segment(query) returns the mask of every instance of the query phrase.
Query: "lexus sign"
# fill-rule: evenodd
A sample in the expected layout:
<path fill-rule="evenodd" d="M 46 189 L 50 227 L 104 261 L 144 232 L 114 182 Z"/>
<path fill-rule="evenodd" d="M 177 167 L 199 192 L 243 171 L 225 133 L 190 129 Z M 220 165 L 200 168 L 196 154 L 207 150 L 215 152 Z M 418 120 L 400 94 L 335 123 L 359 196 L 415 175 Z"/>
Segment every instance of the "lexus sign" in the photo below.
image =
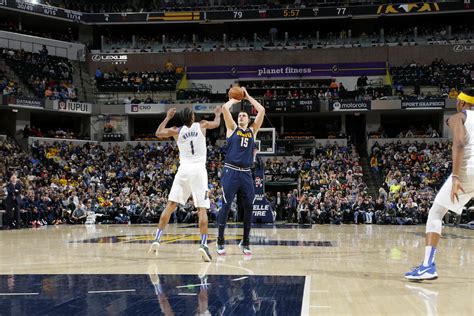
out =
<path fill-rule="evenodd" d="M 92 62 L 103 63 L 121 64 L 125 64 L 128 60 L 128 56 L 126 55 L 120 55 L 116 54 L 112 55 L 99 54 L 95 54 L 91 56 Z"/>
<path fill-rule="evenodd" d="M 458 44 L 460 45 L 454 45 L 453 47 L 453 51 L 457 53 L 464 52 L 474 52 L 474 45 L 464 45 Z"/>

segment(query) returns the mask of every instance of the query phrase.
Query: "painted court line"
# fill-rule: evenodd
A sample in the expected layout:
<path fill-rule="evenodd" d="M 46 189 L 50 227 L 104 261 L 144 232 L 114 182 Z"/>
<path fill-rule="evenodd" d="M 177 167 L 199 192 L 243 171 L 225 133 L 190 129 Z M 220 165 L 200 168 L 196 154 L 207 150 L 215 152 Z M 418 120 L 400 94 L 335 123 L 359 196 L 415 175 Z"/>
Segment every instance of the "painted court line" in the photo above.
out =
<path fill-rule="evenodd" d="M 39 295 L 39 293 L 0 293 L 0 296 L 22 296 L 35 295 Z"/>
<path fill-rule="evenodd" d="M 176 288 L 181 288 L 194 287 L 198 287 L 202 285 L 210 285 L 210 283 L 203 283 L 201 284 L 191 284 L 179 286 L 176 286 Z"/>
<path fill-rule="evenodd" d="M 308 316 L 310 313 L 309 309 L 310 305 L 310 292 L 311 280 L 311 276 L 309 275 L 308 274 L 305 278 L 304 292 L 303 295 L 302 304 L 301 315 Z"/>
<path fill-rule="evenodd" d="M 114 293 L 131 292 L 136 292 L 136 289 L 127 289 L 123 290 L 108 290 L 92 291 L 88 291 L 89 294 L 107 293 Z"/>
<path fill-rule="evenodd" d="M 248 278 L 248 276 L 243 276 L 245 277 L 235 278 L 237 279 L 232 279 L 232 281 L 238 281 L 243 280 Z"/>

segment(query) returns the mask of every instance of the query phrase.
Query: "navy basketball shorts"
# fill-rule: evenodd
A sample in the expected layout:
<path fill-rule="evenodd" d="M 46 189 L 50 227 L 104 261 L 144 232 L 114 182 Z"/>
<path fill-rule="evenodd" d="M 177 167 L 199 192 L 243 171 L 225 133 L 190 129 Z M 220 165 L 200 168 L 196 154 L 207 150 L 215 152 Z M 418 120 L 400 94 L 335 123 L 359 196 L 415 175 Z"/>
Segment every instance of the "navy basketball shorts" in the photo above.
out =
<path fill-rule="evenodd" d="M 255 187 L 254 182 L 251 171 L 242 171 L 224 167 L 223 172 L 221 179 L 221 183 L 223 192 L 223 200 L 225 204 L 231 204 L 236 194 L 240 195 L 239 196 L 239 200 L 245 208 L 253 204 L 255 196 Z"/>

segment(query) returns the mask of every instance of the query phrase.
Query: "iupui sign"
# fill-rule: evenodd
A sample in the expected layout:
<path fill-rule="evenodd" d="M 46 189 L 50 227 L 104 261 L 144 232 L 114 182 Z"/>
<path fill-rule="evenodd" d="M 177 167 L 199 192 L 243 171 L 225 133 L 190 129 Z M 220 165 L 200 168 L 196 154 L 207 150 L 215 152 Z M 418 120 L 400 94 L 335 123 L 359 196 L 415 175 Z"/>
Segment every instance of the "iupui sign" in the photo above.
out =
<path fill-rule="evenodd" d="M 126 104 L 125 107 L 125 113 L 130 114 L 160 114 L 165 112 L 165 105 L 163 104 L 145 104 L 142 103 L 138 104 Z"/>
<path fill-rule="evenodd" d="M 94 62 L 105 63 L 120 64 L 124 64 L 128 61 L 128 57 L 127 55 L 113 54 L 93 54 L 90 59 Z"/>
<path fill-rule="evenodd" d="M 266 198 L 264 192 L 264 164 L 258 157 L 255 170 L 255 181 L 254 179 L 255 187 L 255 197 L 253 205 L 253 215 L 252 219 L 253 223 L 273 223 L 274 221 L 273 210 L 270 204 Z"/>
<path fill-rule="evenodd" d="M 359 111 L 370 110 L 371 101 L 366 101 L 344 100 L 338 100 L 336 101 L 330 101 L 330 105 L 329 109 L 332 111 Z"/>
<path fill-rule="evenodd" d="M 92 104 L 88 103 L 75 102 L 69 101 L 55 100 L 53 103 L 53 109 L 58 111 L 76 113 L 87 114 L 91 114 L 92 112 Z"/>

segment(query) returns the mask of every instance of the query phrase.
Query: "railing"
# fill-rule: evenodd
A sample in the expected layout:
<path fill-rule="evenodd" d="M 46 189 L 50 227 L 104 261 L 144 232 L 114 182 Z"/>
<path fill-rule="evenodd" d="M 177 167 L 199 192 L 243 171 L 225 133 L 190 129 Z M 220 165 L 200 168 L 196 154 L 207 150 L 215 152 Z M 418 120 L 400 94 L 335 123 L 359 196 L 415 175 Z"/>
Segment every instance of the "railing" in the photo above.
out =
<path fill-rule="evenodd" d="M 22 49 L 29 52 L 37 52 L 41 50 L 43 45 L 47 47 L 49 55 L 67 58 L 71 60 L 84 60 L 83 53 L 85 48 L 84 44 L 73 43 L 39 37 L 4 31 L 0 31 L 0 47 L 17 50 Z"/>
<path fill-rule="evenodd" d="M 368 138 L 367 143 L 367 151 L 370 156 L 372 146 L 376 143 L 377 143 L 382 146 L 386 144 L 401 142 L 402 144 L 411 143 L 416 143 L 414 142 L 431 144 L 438 143 L 447 141 L 451 141 L 450 140 L 449 138 L 426 138 L 418 137 L 416 138 Z"/>
<path fill-rule="evenodd" d="M 97 144 L 102 146 L 106 149 L 109 145 L 114 146 L 119 146 L 121 149 L 129 145 L 133 147 L 137 146 L 139 143 L 144 146 L 152 145 L 163 145 L 171 141 L 133 141 L 111 142 L 101 142 L 88 140 L 68 139 L 58 138 L 36 137 L 29 137 L 28 142 L 30 146 L 37 140 L 40 144 L 46 144 L 63 143 L 63 142 L 68 144 L 70 143 L 76 146 L 82 146 L 87 143 L 92 144 Z"/>

